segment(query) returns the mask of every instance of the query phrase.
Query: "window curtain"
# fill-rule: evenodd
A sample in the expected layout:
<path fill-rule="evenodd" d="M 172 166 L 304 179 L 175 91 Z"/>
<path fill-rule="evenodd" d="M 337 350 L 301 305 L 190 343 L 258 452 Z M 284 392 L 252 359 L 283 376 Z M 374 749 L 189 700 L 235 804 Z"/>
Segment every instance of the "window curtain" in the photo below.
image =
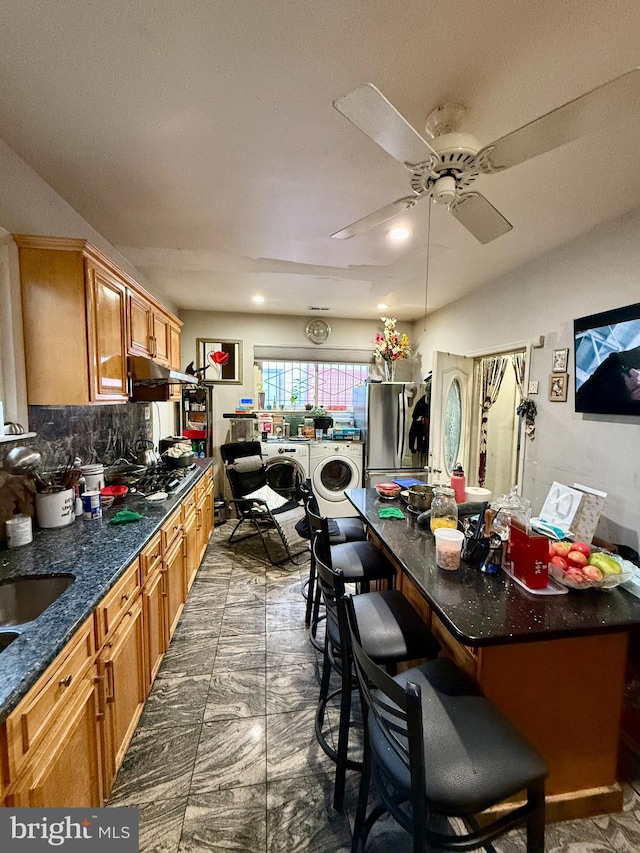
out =
<path fill-rule="evenodd" d="M 481 409 L 482 413 L 481 420 L 479 464 L 478 473 L 478 483 L 482 488 L 485 484 L 486 470 L 488 419 L 488 413 L 497 398 L 508 362 L 508 356 L 497 356 L 482 360 L 481 367 Z"/>

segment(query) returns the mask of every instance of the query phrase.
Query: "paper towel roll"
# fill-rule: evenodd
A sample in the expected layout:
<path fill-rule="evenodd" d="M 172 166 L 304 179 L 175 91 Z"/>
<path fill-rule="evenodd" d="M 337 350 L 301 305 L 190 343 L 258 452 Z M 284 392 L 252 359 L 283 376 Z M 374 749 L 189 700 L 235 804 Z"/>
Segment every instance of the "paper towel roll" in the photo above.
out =
<path fill-rule="evenodd" d="M 492 491 L 486 488 L 476 487 L 467 487 L 465 491 L 466 502 L 479 502 L 490 501 L 492 497 Z"/>

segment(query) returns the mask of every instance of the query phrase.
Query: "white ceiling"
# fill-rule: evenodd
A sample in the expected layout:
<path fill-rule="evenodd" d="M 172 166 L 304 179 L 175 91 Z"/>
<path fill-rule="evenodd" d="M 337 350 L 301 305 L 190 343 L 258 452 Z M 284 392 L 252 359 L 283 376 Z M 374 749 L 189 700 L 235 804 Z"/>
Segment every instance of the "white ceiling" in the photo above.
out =
<path fill-rule="evenodd" d="M 330 308 L 323 316 L 375 318 L 383 301 L 394 316 L 407 320 L 424 315 L 427 201 L 404 216 L 417 237 L 410 247 L 393 248 L 385 238 L 386 225 L 348 241 L 331 240 L 329 234 L 410 191 L 407 171 L 332 108 L 333 100 L 364 82 L 373 82 L 421 133 L 426 114 L 445 101 L 467 106 L 467 128 L 483 145 L 640 64 L 640 3 L 602 0 L 437 0 L 124 0 L 2 0 L 0 34 L 0 136 L 178 308 L 308 315 L 310 305 Z M 640 120 L 623 129 L 595 127 L 592 135 L 499 174 L 482 176 L 475 185 L 514 225 L 510 233 L 483 247 L 442 208 L 433 208 L 428 310 L 439 307 L 640 203 Z M 267 300 L 259 309 L 249 301 L 255 293 Z"/>

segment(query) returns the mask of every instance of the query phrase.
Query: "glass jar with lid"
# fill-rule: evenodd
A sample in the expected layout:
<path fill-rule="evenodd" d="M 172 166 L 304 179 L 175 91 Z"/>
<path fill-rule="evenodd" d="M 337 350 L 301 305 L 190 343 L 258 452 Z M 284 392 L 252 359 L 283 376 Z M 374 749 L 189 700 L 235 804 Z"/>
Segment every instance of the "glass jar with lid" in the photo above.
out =
<path fill-rule="evenodd" d="M 433 500 L 431 504 L 431 508 L 430 527 L 432 532 L 439 528 L 451 528 L 456 529 L 458 522 L 458 509 L 455 497 L 455 492 L 453 488 L 446 486 L 436 486 L 434 490 Z"/>

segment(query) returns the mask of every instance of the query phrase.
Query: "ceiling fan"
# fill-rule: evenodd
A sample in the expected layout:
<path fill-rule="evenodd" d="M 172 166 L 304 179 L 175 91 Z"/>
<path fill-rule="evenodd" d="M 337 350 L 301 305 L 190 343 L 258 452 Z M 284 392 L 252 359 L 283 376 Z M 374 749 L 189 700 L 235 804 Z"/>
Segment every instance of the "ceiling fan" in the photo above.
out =
<path fill-rule="evenodd" d="M 443 205 L 481 244 L 489 243 L 512 229 L 512 225 L 473 185 L 479 175 L 499 172 L 552 150 L 588 133 L 591 129 L 604 123 L 614 129 L 625 120 L 640 117 L 640 67 L 627 72 L 483 147 L 472 135 L 461 130 L 465 109 L 458 105 L 444 105 L 430 113 L 424 125 L 429 142 L 417 132 L 373 84 L 365 84 L 334 101 L 334 107 L 389 154 L 410 170 L 411 195 L 398 199 L 331 235 L 335 238 L 344 239 L 359 235 L 409 209 L 423 199 L 430 198 L 438 205 Z"/>

